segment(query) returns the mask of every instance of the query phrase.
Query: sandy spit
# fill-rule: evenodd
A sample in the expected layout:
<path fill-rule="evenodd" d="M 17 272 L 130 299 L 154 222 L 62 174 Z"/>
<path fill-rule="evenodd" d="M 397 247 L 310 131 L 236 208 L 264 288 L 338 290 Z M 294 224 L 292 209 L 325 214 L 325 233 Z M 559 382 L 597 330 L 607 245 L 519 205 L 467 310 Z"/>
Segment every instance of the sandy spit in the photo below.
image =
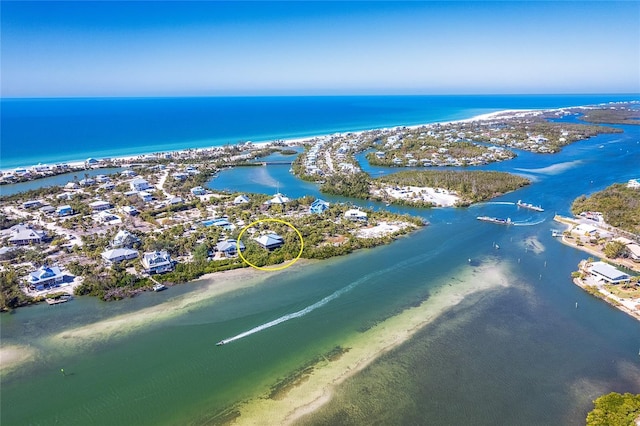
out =
<path fill-rule="evenodd" d="M 285 398 L 276 400 L 261 397 L 250 400 L 239 407 L 240 415 L 234 424 L 245 425 L 292 424 L 303 416 L 316 410 L 331 399 L 335 387 L 362 370 L 380 356 L 405 342 L 419 330 L 436 319 L 447 310 L 461 302 L 468 295 L 480 291 L 498 287 L 505 287 L 509 285 L 507 266 L 494 263 L 473 269 L 469 267 L 458 275 L 463 282 L 450 286 L 442 286 L 418 307 L 409 309 L 397 316 L 393 317 L 341 344 L 351 349 L 338 359 L 325 365 L 317 366 L 306 381 L 289 391 Z"/>

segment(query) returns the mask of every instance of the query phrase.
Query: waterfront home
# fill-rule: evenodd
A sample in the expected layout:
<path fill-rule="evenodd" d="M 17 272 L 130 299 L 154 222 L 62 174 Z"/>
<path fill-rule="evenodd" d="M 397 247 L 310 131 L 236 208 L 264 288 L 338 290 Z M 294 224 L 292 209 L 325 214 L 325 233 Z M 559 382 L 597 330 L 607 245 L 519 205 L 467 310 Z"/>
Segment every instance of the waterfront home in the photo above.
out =
<path fill-rule="evenodd" d="M 134 259 L 138 257 L 138 251 L 128 248 L 117 248 L 104 251 L 101 256 L 106 262 L 110 264 L 114 264 L 125 260 L 129 260 Z"/>
<path fill-rule="evenodd" d="M 81 180 L 77 183 L 81 186 L 83 186 L 85 187 L 93 185 L 96 183 L 94 179 L 90 178 L 86 178 Z"/>
<path fill-rule="evenodd" d="M 236 205 L 249 203 L 250 200 L 246 195 L 242 194 L 240 195 L 239 195 L 234 199 L 233 204 L 235 204 Z"/>
<path fill-rule="evenodd" d="M 58 266 L 49 267 L 45 265 L 30 273 L 27 279 L 29 285 L 35 287 L 35 289 L 41 291 L 48 287 L 57 286 L 64 281 L 64 275 Z"/>
<path fill-rule="evenodd" d="M 197 186 L 193 188 L 192 187 L 190 191 L 192 195 L 197 196 L 201 196 L 206 194 L 206 190 L 201 186 Z"/>
<path fill-rule="evenodd" d="M 291 200 L 290 199 L 282 194 L 280 193 L 276 193 L 272 199 L 265 202 L 264 204 L 269 205 L 275 204 L 282 205 L 283 205 Z"/>
<path fill-rule="evenodd" d="M 10 228 L 13 235 L 9 239 L 9 243 L 16 245 L 22 245 L 37 244 L 42 242 L 47 239 L 47 235 L 45 231 L 33 229 L 30 225 L 19 224 Z"/>
<path fill-rule="evenodd" d="M 106 210 L 111 208 L 111 204 L 105 201 L 102 200 L 98 200 L 91 203 L 89 203 L 89 207 L 94 211 L 101 211 Z"/>
<path fill-rule="evenodd" d="M 98 160 L 97 160 L 93 158 L 87 158 L 89 159 L 85 160 L 85 166 L 87 167 L 91 167 L 96 166 L 99 164 Z"/>
<path fill-rule="evenodd" d="M 259 245 L 268 250 L 273 250 L 278 248 L 284 245 L 284 239 L 280 236 L 274 233 L 270 233 L 272 234 L 263 235 L 254 239 Z"/>
<path fill-rule="evenodd" d="M 309 209 L 309 212 L 313 214 L 320 214 L 322 213 L 329 208 L 329 203 L 321 199 L 316 199 L 311 205 Z"/>
<path fill-rule="evenodd" d="M 142 192 L 138 192 L 138 195 L 141 200 L 146 203 L 149 202 L 151 202 L 153 199 L 153 195 L 145 191 L 140 191 Z"/>
<path fill-rule="evenodd" d="M 137 176 L 137 173 L 132 170 L 125 170 L 120 173 L 122 175 L 120 176 L 126 177 L 128 178 Z"/>
<path fill-rule="evenodd" d="M 593 236 L 597 231 L 598 233 L 598 228 L 588 224 L 580 224 L 573 228 L 572 232 L 581 235 Z"/>
<path fill-rule="evenodd" d="M 144 179 L 142 178 L 135 178 L 137 179 L 133 179 L 130 183 L 130 187 L 132 191 L 144 191 L 153 187 Z"/>
<path fill-rule="evenodd" d="M 173 270 L 174 263 L 171 258 L 167 251 L 163 250 L 161 251 L 147 252 L 142 256 L 141 262 L 147 273 L 151 274 L 169 272 Z"/>
<path fill-rule="evenodd" d="M 224 241 L 218 242 L 216 246 L 216 251 L 223 253 L 227 258 L 236 257 L 237 255 L 237 250 L 244 251 L 246 247 L 242 241 L 238 241 L 234 239 L 229 239 Z"/>
<path fill-rule="evenodd" d="M 112 241 L 111 246 L 115 248 L 121 247 L 130 248 L 141 241 L 138 237 L 123 228 L 122 230 L 118 231 L 114 237 Z"/>
<path fill-rule="evenodd" d="M 349 209 L 344 213 L 344 217 L 350 220 L 355 221 L 366 222 L 367 220 L 367 213 L 362 211 L 358 209 Z"/>
<path fill-rule="evenodd" d="M 627 184 L 627 187 L 633 189 L 640 189 L 640 179 L 630 179 Z"/>
<path fill-rule="evenodd" d="M 73 210 L 70 205 L 61 205 L 63 206 L 59 206 L 55 211 L 57 215 L 61 217 L 63 216 L 67 216 L 73 214 Z"/>
<path fill-rule="evenodd" d="M 63 187 L 66 189 L 78 189 L 79 187 L 79 186 L 76 182 L 70 181 Z"/>
<path fill-rule="evenodd" d="M 592 276 L 609 284 L 618 284 L 622 283 L 629 282 L 630 276 L 620 271 L 616 268 L 604 262 L 593 262 L 588 269 L 588 271 Z"/>

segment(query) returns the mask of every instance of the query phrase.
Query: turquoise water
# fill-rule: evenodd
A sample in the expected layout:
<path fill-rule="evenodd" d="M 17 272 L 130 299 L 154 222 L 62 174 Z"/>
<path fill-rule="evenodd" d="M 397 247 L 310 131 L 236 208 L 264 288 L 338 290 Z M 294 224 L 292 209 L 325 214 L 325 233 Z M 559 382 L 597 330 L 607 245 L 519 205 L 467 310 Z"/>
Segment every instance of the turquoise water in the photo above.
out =
<path fill-rule="evenodd" d="M 401 125 L 410 125 L 465 118 L 503 109 L 551 108 L 639 99 L 637 94 L 593 95 L 514 95 L 436 96 L 333 96 L 285 97 L 148 98 L 11 99 L 0 99 L 0 126 L 2 130 L 0 141 L 0 169 L 73 161 L 83 161 L 90 157 L 99 159 L 191 148 L 216 146 L 250 140 L 254 142 L 296 138 Z"/>
<path fill-rule="evenodd" d="M 237 402 L 265 392 L 281 378 L 337 345 L 348 345 L 352 337 L 428 297 L 439 288 L 455 290 L 466 268 L 497 263 L 508 267 L 510 287 L 490 290 L 470 297 L 339 388 L 334 402 L 305 422 L 323 424 L 582 424 L 593 398 L 610 391 L 640 393 L 640 322 L 587 294 L 571 283 L 570 274 L 585 254 L 563 245 L 551 237 L 551 229 L 563 229 L 552 221 L 554 213 L 567 214 L 573 198 L 637 176 L 640 159 L 640 135 L 636 127 L 622 126 L 626 133 L 601 136 L 569 146 L 557 155 L 520 154 L 515 160 L 485 167 L 522 173 L 534 179 L 532 186 L 467 209 L 392 209 L 422 215 L 431 225 L 385 247 L 357 252 L 349 256 L 292 268 L 277 276 L 264 275 L 258 285 L 205 300 L 181 310 L 178 316 L 153 323 L 114 340 L 95 339 L 73 347 L 47 339 L 50 334 L 204 291 L 205 283 L 193 283 L 115 303 L 103 303 L 90 298 L 78 298 L 64 305 L 30 307 L 0 316 L 3 345 L 27 344 L 38 351 L 36 361 L 2 379 L 1 424 L 216 424 L 215 416 Z M 242 168 L 222 172 L 209 186 L 252 192 L 274 193 L 276 187 L 289 196 L 317 194 L 316 186 L 293 179 L 285 166 Z M 218 348 L 214 343 L 315 305 L 337 292 L 338 296 L 310 312 Z M 505 227 L 476 221 L 476 215 L 511 217 L 517 226 Z M 517 208 L 513 203 L 519 199 L 544 206 L 543 214 Z"/>

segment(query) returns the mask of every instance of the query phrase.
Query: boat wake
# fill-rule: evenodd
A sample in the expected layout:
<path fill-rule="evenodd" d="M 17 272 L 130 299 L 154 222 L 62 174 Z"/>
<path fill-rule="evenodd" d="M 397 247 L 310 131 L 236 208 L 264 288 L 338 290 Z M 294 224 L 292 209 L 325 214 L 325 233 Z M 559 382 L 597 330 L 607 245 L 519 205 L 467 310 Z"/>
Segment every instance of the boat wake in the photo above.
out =
<path fill-rule="evenodd" d="M 365 275 L 357 280 L 325 297 L 319 301 L 300 310 L 280 317 L 276 319 L 258 326 L 229 338 L 220 341 L 215 345 L 221 346 L 241 339 L 293 319 L 302 317 L 315 310 L 322 307 L 333 300 L 350 291 L 357 286 L 367 281 L 372 278 L 399 268 L 414 265 L 427 259 L 422 256 L 417 256 L 399 263 L 395 265 L 376 272 Z"/>
<path fill-rule="evenodd" d="M 517 203 L 513 202 L 484 202 L 480 203 L 473 204 L 469 207 L 476 207 L 486 205 L 514 205 Z"/>
<path fill-rule="evenodd" d="M 533 226 L 538 225 L 544 222 L 545 222 L 546 219 L 542 219 L 534 222 L 524 221 L 512 222 L 511 224 L 514 226 Z"/>

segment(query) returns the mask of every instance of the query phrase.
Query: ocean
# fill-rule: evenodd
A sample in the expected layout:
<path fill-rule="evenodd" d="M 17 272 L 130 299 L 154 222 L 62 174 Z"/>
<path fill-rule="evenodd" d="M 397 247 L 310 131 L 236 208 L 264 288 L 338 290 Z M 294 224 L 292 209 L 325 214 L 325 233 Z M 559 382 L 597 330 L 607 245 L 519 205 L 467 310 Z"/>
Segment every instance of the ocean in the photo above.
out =
<path fill-rule="evenodd" d="M 246 141 L 261 142 L 387 127 L 455 120 L 504 109 L 523 109 L 552 108 L 638 99 L 637 95 L 559 95 L 493 96 L 480 95 L 476 96 L 363 96 L 263 97 L 151 98 L 0 99 L 0 126 L 2 130 L 0 142 L 0 169 L 5 170 L 18 167 L 105 158 L 231 144 Z"/>
<path fill-rule="evenodd" d="M 570 145 L 555 155 L 519 152 L 516 159 L 482 167 L 530 176 L 532 184 L 518 191 L 468 208 L 427 210 L 394 206 L 387 208 L 424 217 L 430 226 L 391 244 L 341 257 L 291 268 L 278 275 L 259 275 L 255 284 L 234 292 L 206 297 L 210 283 L 195 282 L 109 304 L 85 296 L 56 307 L 41 305 L 0 314 L 1 345 L 28 347 L 33 360 L 2 379 L 0 424 L 154 424 L 220 424 L 252 401 L 268 401 L 276 389 L 301 370 L 333 364 L 323 357 L 337 346 L 354 353 L 376 343 L 377 333 L 394 327 L 423 302 L 437 301 L 442 314 L 424 310 L 425 324 L 409 340 L 384 353 L 362 371 L 335 387 L 332 400 L 318 411 L 299 419 L 298 424 L 458 424 L 581 425 L 596 396 L 613 391 L 640 393 L 640 322 L 586 293 L 572 283 L 570 274 L 587 254 L 563 245 L 550 235 L 553 229 L 564 229 L 552 220 L 555 213 L 568 215 L 572 199 L 636 177 L 640 160 L 640 130 L 633 126 L 619 126 L 625 133 L 604 135 Z M 278 98 L 291 108 L 278 129 L 260 131 L 249 122 L 246 140 L 295 137 L 332 132 L 464 118 L 499 109 L 558 107 L 622 100 L 623 96 L 413 97 L 369 98 Z M 277 188 L 288 196 L 319 195 L 317 186 L 291 177 L 286 166 L 227 169 L 207 184 L 211 188 L 273 194 Z M 173 314 L 133 329 L 129 323 L 117 323 L 110 333 L 98 331 L 72 338 L 70 330 L 156 307 Z M 249 98 L 230 103 L 244 112 L 232 120 L 243 120 L 268 104 L 269 99 L 255 98 L 258 106 L 251 107 Z M 499 270 L 504 282 L 464 297 L 466 289 L 491 281 L 482 268 Z M 214 343 L 284 318 L 290 318 L 221 347 Z M 507 227 L 476 221 L 478 215 L 510 217 L 516 225 Z M 158 144 L 176 149 L 192 137 L 175 130 L 175 140 L 162 139 Z M 544 213 L 516 208 L 518 199 L 544 206 Z M 223 100 L 180 100 L 173 112 L 201 102 L 223 104 Z M 378 203 L 322 196 L 326 199 L 383 209 Z M 115 105 L 126 100 L 109 100 L 111 115 L 130 121 Z M 319 112 L 316 117 L 304 117 L 307 128 L 296 121 L 302 110 Z M 393 173 L 395 169 L 363 167 L 372 174 Z M 62 113 L 67 110 L 58 110 L 60 122 L 80 121 Z M 201 114 L 199 129 L 210 126 L 208 114 Z M 331 119 L 329 104 L 344 106 Z M 94 146 L 85 154 L 96 157 L 103 147 Z M 233 121 L 229 135 L 243 127 Z M 151 139 L 137 149 L 154 146 Z M 266 412 L 261 423 L 272 424 Z M 32 101 L 44 108 L 47 101 Z"/>

